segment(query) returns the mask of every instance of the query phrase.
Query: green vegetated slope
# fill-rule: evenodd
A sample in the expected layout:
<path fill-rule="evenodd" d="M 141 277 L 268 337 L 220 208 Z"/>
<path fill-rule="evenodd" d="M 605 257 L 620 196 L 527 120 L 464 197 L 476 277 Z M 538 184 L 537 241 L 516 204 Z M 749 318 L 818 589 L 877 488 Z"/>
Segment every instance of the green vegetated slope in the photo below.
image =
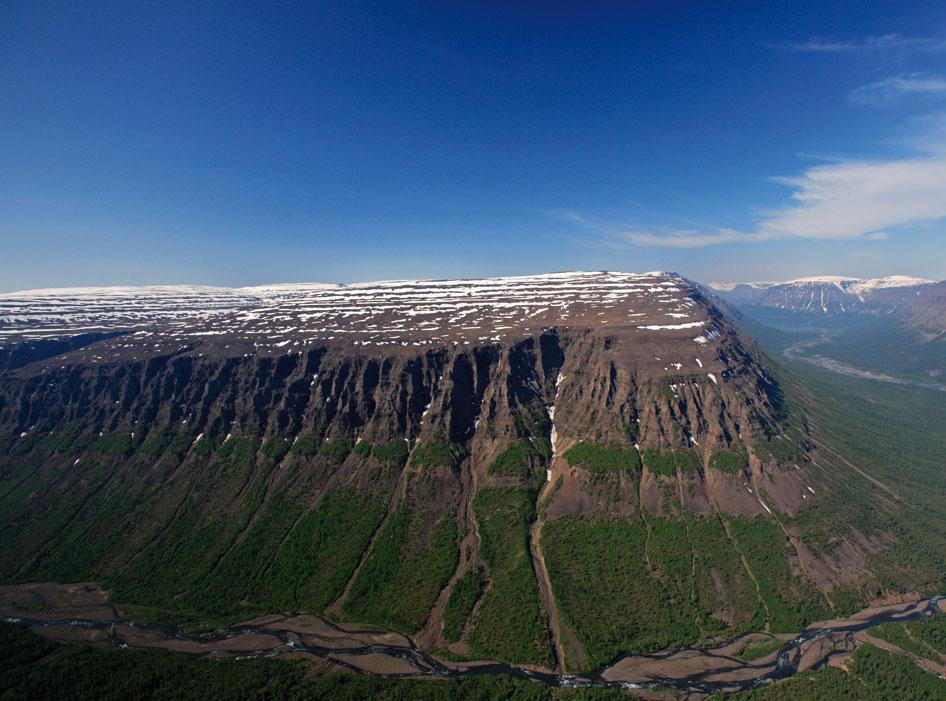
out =
<path fill-rule="evenodd" d="M 251 659 L 215 659 L 157 651 L 117 650 L 62 646 L 42 639 L 18 626 L 0 623 L 0 697 L 7 699 L 62 699 L 118 701 L 129 699 L 293 699 L 319 701 L 480 701 L 484 699 L 508 699 L 512 701 L 617 701 L 629 695 L 613 689 L 555 689 L 505 676 L 481 676 L 459 679 L 400 679 L 343 673 L 300 661 L 259 658 Z"/>
<path fill-rule="evenodd" d="M 543 471 L 542 466 L 550 455 L 550 445 L 548 440 L 544 438 L 538 440 L 525 438 L 518 440 L 500 454 L 488 468 L 487 473 L 491 476 L 505 478 L 515 478 L 527 484 L 537 485 Z"/>
<path fill-rule="evenodd" d="M 946 540 L 940 536 L 946 529 L 946 472 L 943 468 L 946 451 L 946 404 L 940 391 L 840 375 L 800 362 L 780 362 L 780 372 L 795 413 L 804 416 L 816 453 L 817 469 L 828 487 L 786 524 L 799 530 L 808 549 L 831 557 L 845 546 L 845 534 L 838 531 L 841 524 L 854 525 L 858 537 L 870 542 L 871 548 L 860 588 L 832 594 L 835 604 L 852 610 L 868 594 L 889 591 L 917 591 L 931 594 L 946 591 Z M 754 324 L 753 330 L 773 358 L 782 358 L 782 350 L 794 342 L 791 335 Z M 897 357 L 877 357 L 879 371 L 897 375 Z M 840 352 L 831 356 L 855 366 L 859 359 Z"/>
<path fill-rule="evenodd" d="M 849 609 L 856 608 L 866 595 L 888 591 L 919 592 L 933 594 L 946 592 L 946 509 L 946 472 L 943 468 L 946 451 L 946 405 L 941 392 L 837 375 L 794 364 L 790 371 L 797 389 L 796 401 L 802 404 L 815 447 L 820 475 L 829 487 L 809 506 L 787 522 L 803 534 L 805 545 L 813 552 L 831 556 L 844 546 L 845 533 L 839 533 L 839 523 L 851 526 L 872 544 L 860 589 L 836 592 L 835 603 Z"/>
<path fill-rule="evenodd" d="M 569 516 L 545 524 L 542 542 L 558 607 L 585 649 L 588 669 L 599 667 L 625 651 L 650 652 L 670 647 L 684 646 L 717 635 L 763 627 L 764 617 L 756 590 L 723 526 L 717 518 L 687 515 L 685 519 L 642 517 L 622 519 Z"/>
<path fill-rule="evenodd" d="M 843 376 L 798 364 L 785 371 L 791 378 L 795 403 L 802 407 L 814 446 L 816 466 L 827 486 L 810 505 L 785 523 L 801 532 L 805 546 L 815 553 L 833 557 L 844 545 L 845 538 L 862 537 L 871 542 L 860 587 L 834 592 L 833 599 L 840 608 L 855 609 L 867 595 L 885 592 L 917 592 L 934 594 L 946 592 L 946 506 L 946 472 L 943 468 L 946 449 L 946 403 L 941 392 Z M 845 525 L 857 530 L 855 536 L 838 530 Z"/>
<path fill-rule="evenodd" d="M 460 640 L 465 626 L 483 589 L 486 579 L 483 568 L 479 566 L 473 566 L 456 582 L 446 605 L 444 615 L 443 636 L 448 643 L 455 643 Z"/>
<path fill-rule="evenodd" d="M 546 611 L 543 606 L 529 549 L 529 527 L 535 516 L 535 492 L 525 487 L 488 487 L 479 489 L 473 503 L 473 510 L 478 522 L 481 540 L 480 555 L 487 568 L 488 576 L 487 586 L 470 634 L 470 645 L 475 655 L 549 666 L 552 662 L 552 656 Z"/>
<path fill-rule="evenodd" d="M 599 667 L 623 652 L 651 652 L 670 647 L 678 647 L 728 634 L 765 627 L 766 611 L 753 577 L 761 582 L 762 599 L 771 600 L 772 625 L 787 626 L 782 599 L 795 599 L 798 582 L 788 570 L 785 538 L 773 522 L 762 519 L 735 519 L 724 514 L 696 515 L 681 507 L 676 479 L 694 479 L 700 467 L 697 455 L 689 450 L 666 451 L 644 450 L 643 465 L 662 480 L 664 511 L 660 517 L 644 511 L 622 518 L 590 514 L 566 516 L 545 524 L 542 542 L 556 599 L 563 615 L 585 649 L 587 669 Z M 639 474 L 642 465 L 635 450 L 582 444 L 565 454 L 570 463 L 582 467 L 588 463 L 597 479 L 606 472 Z M 790 619 L 799 627 L 825 611 L 817 603 L 804 612 L 802 619 Z M 776 546 L 770 559 L 764 548 L 755 547 L 768 536 Z M 747 553 L 752 561 L 747 571 L 744 559 Z"/>
<path fill-rule="evenodd" d="M 936 664 L 943 665 L 946 654 L 946 613 L 942 613 L 917 621 L 899 622 L 891 622 L 869 629 L 870 636 L 890 643 L 902 650 L 917 657 L 931 661 Z"/>
<path fill-rule="evenodd" d="M 636 449 L 617 445 L 601 445 L 589 442 L 580 442 L 568 450 L 565 455 L 567 462 L 572 466 L 579 465 L 594 478 L 603 478 L 609 476 L 619 476 L 623 474 L 637 475 L 641 467 L 641 459 Z"/>
<path fill-rule="evenodd" d="M 689 607 L 682 611 L 672 604 L 680 600 L 676 592 L 650 575 L 643 556 L 647 540 L 644 526 L 620 520 L 585 520 L 568 518 L 546 523 L 542 543 L 549 569 L 553 590 L 562 612 L 585 648 L 591 668 L 601 666 L 619 653 L 631 649 L 659 649 L 694 637 L 692 622 L 688 619 Z"/>
<path fill-rule="evenodd" d="M 932 594 L 946 591 L 946 472 L 946 404 L 937 392 L 839 376 L 810 367 L 780 369 L 792 419 L 784 438 L 752 446 L 757 455 L 787 467 L 811 455 L 816 462 L 807 466 L 828 486 L 793 514 L 761 515 L 751 519 L 722 513 L 702 517 L 679 508 L 677 479 L 701 469 L 692 451 L 643 451 L 643 463 L 662 480 L 664 515 L 658 519 L 642 511 L 639 517 L 611 518 L 590 514 L 560 518 L 544 525 L 543 545 L 558 606 L 585 649 L 591 669 L 628 650 L 647 651 L 685 645 L 744 630 L 798 631 L 813 621 L 857 611 L 881 594 L 917 592 Z M 855 541 L 867 560 L 853 563 L 857 570 L 825 592 L 799 567 L 796 546 L 784 531 L 797 534 L 798 544 L 816 556 L 844 568 L 845 547 Z M 747 461 L 747 450 L 739 444 L 710 457 L 709 468 L 737 476 Z M 598 472 L 613 450 L 582 448 Z M 814 442 L 806 448 L 798 425 L 804 420 Z"/>
<path fill-rule="evenodd" d="M 728 523 L 735 545 L 740 549 L 756 579 L 768 616 L 769 627 L 774 632 L 793 632 L 801 630 L 812 621 L 828 617 L 831 612 L 823 595 L 818 592 L 810 580 L 791 571 L 790 563 L 795 555 L 791 545 L 778 525 L 772 520 L 761 518 L 750 519 L 732 518 Z"/>
<path fill-rule="evenodd" d="M 453 471 L 457 458 L 456 451 L 441 437 L 416 447 L 411 457 L 404 494 L 397 509 L 383 527 L 354 583 L 344 609 L 351 619 L 373 623 L 409 634 L 422 628 L 437 596 L 455 570 L 458 559 L 458 538 L 457 515 L 458 484 Z"/>
<path fill-rule="evenodd" d="M 137 615 L 184 620 L 201 617 L 225 621 L 269 610 L 321 610 L 339 595 L 383 515 L 401 467 L 399 455 L 353 453 L 350 446 L 329 445 L 328 457 L 322 450 L 290 449 L 288 442 L 242 437 L 196 437 L 186 432 L 158 429 L 144 437 L 110 434 L 91 436 L 67 428 L 18 440 L 0 455 L 0 508 L 6 517 L 0 547 L 0 577 L 7 582 L 44 580 L 63 581 L 98 580 L 111 589 L 117 603 L 135 605 Z"/>

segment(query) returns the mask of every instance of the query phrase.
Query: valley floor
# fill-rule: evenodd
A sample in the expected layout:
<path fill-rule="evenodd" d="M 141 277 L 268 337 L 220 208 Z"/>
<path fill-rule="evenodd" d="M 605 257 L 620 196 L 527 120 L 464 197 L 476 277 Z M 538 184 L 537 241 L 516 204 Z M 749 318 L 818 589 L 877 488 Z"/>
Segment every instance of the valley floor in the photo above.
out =
<path fill-rule="evenodd" d="M 837 667 L 846 664 L 861 645 L 874 645 L 905 658 L 942 678 L 946 673 L 946 645 L 934 646 L 918 643 L 908 629 L 896 628 L 905 622 L 933 622 L 946 632 L 946 617 L 938 613 L 939 597 L 870 608 L 848 617 L 813 624 L 799 635 L 750 633 L 711 649 L 670 650 L 652 655 L 626 655 L 597 673 L 580 676 L 545 674 L 524 667 L 487 660 L 457 663 L 418 650 L 409 637 L 396 633 L 334 623 L 320 616 L 275 614 L 205 633 L 190 633 L 177 626 L 130 621 L 108 601 L 107 593 L 92 583 L 69 585 L 39 583 L 0 587 L 0 613 L 7 623 L 17 623 L 50 642 L 109 648 L 159 650 L 211 657 L 303 659 L 333 669 L 386 677 L 460 678 L 504 675 L 550 687 L 591 687 L 644 691 L 668 698 L 697 698 L 713 693 L 754 689 L 774 681 L 827 666 Z"/>
<path fill-rule="evenodd" d="M 925 382 L 907 378 L 895 377 L 884 373 L 858 368 L 833 358 L 818 354 L 808 355 L 804 352 L 814 344 L 810 341 L 801 341 L 783 349 L 784 356 L 791 361 L 805 362 L 824 370 L 854 378 L 867 379 L 899 385 L 946 392 L 946 385 L 934 382 Z"/>

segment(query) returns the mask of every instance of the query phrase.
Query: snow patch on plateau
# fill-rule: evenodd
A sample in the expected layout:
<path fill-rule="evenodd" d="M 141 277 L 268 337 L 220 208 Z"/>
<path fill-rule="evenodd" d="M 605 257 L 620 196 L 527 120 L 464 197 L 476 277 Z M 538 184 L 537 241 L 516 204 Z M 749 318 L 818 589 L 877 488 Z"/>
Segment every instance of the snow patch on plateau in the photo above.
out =
<path fill-rule="evenodd" d="M 673 330 L 695 328 L 705 326 L 706 322 L 704 321 L 699 321 L 695 322 L 691 322 L 667 325 L 648 325 L 638 326 L 637 329 L 648 330 Z"/>

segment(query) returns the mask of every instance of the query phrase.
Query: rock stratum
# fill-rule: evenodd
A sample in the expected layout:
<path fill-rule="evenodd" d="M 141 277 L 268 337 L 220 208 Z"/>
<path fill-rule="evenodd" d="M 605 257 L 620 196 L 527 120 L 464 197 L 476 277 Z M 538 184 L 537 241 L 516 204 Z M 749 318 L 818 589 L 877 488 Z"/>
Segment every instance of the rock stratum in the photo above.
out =
<path fill-rule="evenodd" d="M 495 659 L 548 670 L 594 670 L 626 653 L 644 653 L 732 637 L 745 631 L 795 632 L 806 624 L 942 585 L 942 568 L 910 566 L 891 556 L 905 537 L 890 525 L 903 516 L 902 498 L 814 436 L 802 408 L 790 402 L 764 354 L 699 287 L 673 274 L 563 273 L 517 278 L 244 288 L 136 288 L 33 291 L 0 296 L 0 578 L 4 583 L 99 581 L 131 617 L 194 624 L 230 623 L 268 614 L 306 613 L 410 636 L 413 645 L 453 659 Z"/>

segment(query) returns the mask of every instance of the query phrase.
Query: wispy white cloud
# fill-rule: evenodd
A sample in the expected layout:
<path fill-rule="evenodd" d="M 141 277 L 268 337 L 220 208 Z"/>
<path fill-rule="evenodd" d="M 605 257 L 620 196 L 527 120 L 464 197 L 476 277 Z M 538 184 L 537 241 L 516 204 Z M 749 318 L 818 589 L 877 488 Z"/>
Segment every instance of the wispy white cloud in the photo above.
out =
<path fill-rule="evenodd" d="M 852 161 L 812 167 L 797 177 L 776 179 L 792 188 L 791 204 L 759 221 L 757 231 L 777 237 L 794 237 L 814 239 L 853 239 L 900 227 L 934 221 L 946 218 L 946 156 L 932 156 L 888 161 Z"/>
<path fill-rule="evenodd" d="M 851 101 L 859 104 L 880 106 L 892 104 L 904 98 L 911 96 L 946 97 L 946 78 L 934 75 L 913 73 L 895 76 L 872 82 L 852 90 L 849 94 Z"/>
<path fill-rule="evenodd" d="M 759 233 L 742 232 L 730 229 L 713 229 L 711 230 L 662 230 L 658 232 L 642 231 L 631 231 L 621 232 L 616 239 L 621 242 L 632 244 L 639 247 L 688 248 L 699 248 L 721 244 L 750 240 L 760 240 L 765 237 Z"/>
<path fill-rule="evenodd" d="M 898 33 L 892 33 L 878 36 L 868 36 L 863 38 L 842 40 L 819 37 L 813 37 L 803 42 L 786 44 L 780 47 L 802 52 L 827 53 L 849 53 L 879 51 L 907 51 L 911 50 L 937 53 L 946 51 L 946 39 L 927 37 L 908 37 Z"/>
<path fill-rule="evenodd" d="M 726 227 L 690 229 L 654 229 L 607 227 L 574 213 L 571 220 L 595 234 L 596 238 L 607 245 L 625 247 L 698 248 L 722 244 L 790 239 L 825 240 L 884 240 L 899 228 L 934 223 L 946 219 L 946 153 L 932 151 L 932 155 L 897 160 L 875 161 L 851 160 L 815 166 L 794 177 L 781 177 L 774 180 L 791 188 L 789 202 L 783 207 L 763 214 L 751 230 L 741 231 Z"/>
<path fill-rule="evenodd" d="M 632 247 L 697 248 L 747 240 L 759 240 L 766 235 L 759 233 L 743 232 L 726 228 L 716 228 L 708 226 L 700 228 L 678 228 L 664 227 L 653 230 L 641 228 L 631 228 L 613 225 L 571 210 L 556 210 L 548 213 L 577 225 L 592 235 L 595 243 L 616 249 L 627 249 Z"/>

